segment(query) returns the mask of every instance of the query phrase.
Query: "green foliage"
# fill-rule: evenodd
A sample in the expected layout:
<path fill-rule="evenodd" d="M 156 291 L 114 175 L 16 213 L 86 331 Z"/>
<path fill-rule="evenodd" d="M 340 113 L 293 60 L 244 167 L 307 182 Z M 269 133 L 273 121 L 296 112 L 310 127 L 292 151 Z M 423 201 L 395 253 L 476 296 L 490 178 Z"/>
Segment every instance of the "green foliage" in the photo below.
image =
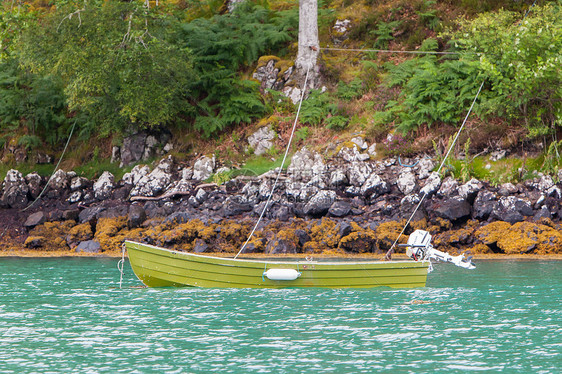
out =
<path fill-rule="evenodd" d="M 436 2 L 432 0 L 424 0 L 422 8 L 420 11 L 416 12 L 422 21 L 424 25 L 426 25 L 429 29 L 434 30 L 438 28 L 440 24 L 440 20 L 437 15 L 437 11 L 434 7 Z"/>
<path fill-rule="evenodd" d="M 348 125 L 350 121 L 348 117 L 346 117 L 339 115 L 335 115 L 337 116 L 333 116 L 326 119 L 326 127 L 332 130 L 341 130 L 345 129 Z"/>
<path fill-rule="evenodd" d="M 179 42 L 192 51 L 198 78 L 192 81 L 188 86 L 196 102 L 197 116 L 194 126 L 208 136 L 232 124 L 247 122 L 264 115 L 267 109 L 259 93 L 259 86 L 253 82 L 241 80 L 236 76 L 241 65 L 254 63 L 265 52 L 290 40 L 290 34 L 286 29 L 286 24 L 277 24 L 271 11 L 248 2 L 238 5 L 232 13 L 214 16 L 210 19 L 197 19 L 189 23 L 182 24 L 178 37 Z"/>
<path fill-rule="evenodd" d="M 489 88 L 492 93 L 482 105 L 482 109 L 486 112 L 523 122 L 528 129 L 530 137 L 537 137 L 554 132 L 555 125 L 562 125 L 562 71 L 560 67 L 562 63 L 562 29 L 559 24 L 562 14 L 562 4 L 555 2 L 541 6 L 534 6 L 523 22 L 521 14 L 505 11 L 483 14 L 471 21 L 460 21 L 461 27 L 459 31 L 446 33 L 452 36 L 457 47 L 473 53 L 474 59 L 479 62 L 479 70 L 489 83 Z"/>
<path fill-rule="evenodd" d="M 220 186 L 231 180 L 233 175 L 233 171 L 227 171 L 223 172 L 214 174 L 213 175 L 210 179 L 212 182 Z"/>
<path fill-rule="evenodd" d="M 370 32 L 370 34 L 376 37 L 375 43 L 374 43 L 373 47 L 379 49 L 387 49 L 389 41 L 394 40 L 394 34 L 401 25 L 403 23 L 400 21 L 391 21 L 389 22 L 379 22 L 376 29 Z"/>
<path fill-rule="evenodd" d="M 8 2 L 0 3 L 0 63 L 11 58 L 14 52 L 17 48 L 17 42 L 21 33 L 29 27 L 36 19 L 35 13 L 29 11 L 29 5 L 25 3 L 12 1 L 10 5 Z"/>
<path fill-rule="evenodd" d="M 60 80 L 52 76 L 40 76 L 26 73 L 17 67 L 17 60 L 9 59 L 0 65 L 0 128 L 18 128 L 22 122 L 32 134 L 40 136 L 49 143 L 54 144 L 67 135 L 69 122 L 66 117 L 66 102 Z M 28 148 L 38 145 L 36 139 L 32 142 L 26 142 Z"/>
<path fill-rule="evenodd" d="M 310 135 L 310 128 L 307 126 L 305 126 L 300 128 L 295 131 L 295 138 L 296 142 L 303 141 L 307 139 Z"/>
<path fill-rule="evenodd" d="M 423 124 L 431 125 L 437 122 L 454 124 L 458 123 L 473 99 L 478 89 L 480 83 L 475 78 L 478 74 L 477 63 L 463 59 L 449 59 L 442 61 L 432 55 L 426 55 L 425 57 L 415 58 L 397 66 L 386 65 L 390 72 L 388 85 L 403 84 L 403 89 L 397 102 L 389 102 L 388 107 L 392 108 L 398 131 L 406 132 L 414 130 Z M 474 111 L 479 111 L 477 106 Z"/>
<path fill-rule="evenodd" d="M 152 128 L 162 126 L 183 113 L 189 111 L 189 106 L 182 99 L 185 94 L 185 88 L 193 78 L 190 54 L 186 49 L 177 47 L 169 43 L 169 32 L 173 27 L 145 8 L 143 4 L 135 2 L 106 2 L 100 5 L 90 4 L 86 8 L 78 10 L 71 5 L 58 7 L 56 12 L 45 17 L 41 23 L 31 26 L 21 39 L 20 55 L 22 64 L 36 74 L 61 77 L 70 111 L 83 112 L 90 121 L 80 123 L 81 127 L 90 126 L 80 132 L 91 132 L 103 135 L 128 128 L 132 125 L 138 128 Z"/>
<path fill-rule="evenodd" d="M 337 89 L 337 97 L 343 100 L 349 101 L 351 100 L 360 98 L 364 94 L 365 88 L 362 80 L 358 78 L 354 78 L 349 84 L 339 81 Z"/>
<path fill-rule="evenodd" d="M 463 183 L 465 183 L 471 178 L 472 172 L 470 156 L 469 152 L 470 150 L 470 138 L 465 142 L 464 147 L 464 158 L 461 162 L 461 164 L 460 177 Z"/>
<path fill-rule="evenodd" d="M 28 150 L 38 147 L 41 143 L 41 139 L 38 136 L 34 135 L 23 135 L 18 139 L 18 143 L 16 143 L 20 146 L 23 146 Z"/>
<path fill-rule="evenodd" d="M 330 98 L 330 95 L 326 92 L 322 92 L 319 90 L 312 90 L 309 94 L 308 98 L 302 102 L 300 114 L 300 122 L 304 124 L 315 125 L 321 124 L 329 114 L 333 111 L 334 107 Z"/>
<path fill-rule="evenodd" d="M 541 169 L 544 173 L 552 174 L 553 175 L 557 175 L 560 168 L 560 154 L 562 151 L 562 141 L 553 141 L 549 146 L 547 151 L 544 156 L 544 160 Z"/>

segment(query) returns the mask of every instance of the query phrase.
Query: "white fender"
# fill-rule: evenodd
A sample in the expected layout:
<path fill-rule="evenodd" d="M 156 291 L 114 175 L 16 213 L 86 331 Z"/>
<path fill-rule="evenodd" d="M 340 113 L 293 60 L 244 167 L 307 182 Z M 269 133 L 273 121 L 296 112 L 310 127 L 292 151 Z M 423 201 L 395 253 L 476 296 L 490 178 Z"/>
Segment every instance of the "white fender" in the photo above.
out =
<path fill-rule="evenodd" d="M 301 273 L 294 269 L 269 269 L 263 273 L 264 276 L 271 280 L 275 280 L 288 281 L 296 280 L 299 276 L 300 278 Z"/>

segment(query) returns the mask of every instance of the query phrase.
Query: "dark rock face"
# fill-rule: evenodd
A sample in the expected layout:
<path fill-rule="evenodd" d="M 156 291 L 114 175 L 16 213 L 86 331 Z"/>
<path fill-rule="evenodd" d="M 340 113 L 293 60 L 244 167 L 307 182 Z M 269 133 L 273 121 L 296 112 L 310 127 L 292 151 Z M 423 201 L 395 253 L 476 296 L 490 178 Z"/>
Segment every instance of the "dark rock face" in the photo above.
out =
<path fill-rule="evenodd" d="M 173 213 L 166 218 L 165 221 L 167 223 L 180 224 L 188 222 L 189 220 L 193 218 L 193 214 L 189 212 L 183 211 L 185 212 L 179 212 Z"/>
<path fill-rule="evenodd" d="M 311 238 L 309 234 L 304 230 L 300 229 L 296 229 L 298 230 L 295 230 L 295 235 L 297 236 L 298 240 L 298 244 L 301 249 L 307 242 L 311 240 Z"/>
<path fill-rule="evenodd" d="M 100 206 L 96 206 L 96 207 L 87 208 L 81 211 L 78 218 L 79 218 L 79 223 L 87 223 L 85 222 L 95 223 L 99 214 L 105 210 L 105 208 Z"/>
<path fill-rule="evenodd" d="M 79 209 L 69 209 L 62 211 L 62 219 L 65 220 L 71 220 L 78 221 L 80 212 Z"/>
<path fill-rule="evenodd" d="M 526 216 L 532 216 L 534 212 L 530 205 L 530 203 L 520 198 L 512 196 L 504 197 L 501 198 L 491 214 L 492 218 L 508 222 L 513 224 L 514 223 L 524 221 Z"/>
<path fill-rule="evenodd" d="M 296 241 L 285 238 L 281 238 L 277 236 L 274 240 L 269 241 L 265 249 L 265 253 L 270 254 L 286 254 L 297 253 Z"/>
<path fill-rule="evenodd" d="M 437 216 L 448 220 L 453 221 L 470 216 L 471 210 L 470 204 L 465 200 L 454 198 L 444 200 L 440 201 L 436 201 L 432 206 L 432 209 Z"/>
<path fill-rule="evenodd" d="M 44 212 L 40 211 L 29 215 L 24 224 L 25 228 L 31 228 L 36 226 L 45 222 L 46 218 L 46 216 Z"/>
<path fill-rule="evenodd" d="M 321 216 L 326 214 L 332 205 L 336 198 L 336 195 L 334 191 L 321 190 L 310 199 L 309 202 L 305 205 L 303 210 L 304 214 L 314 216 Z"/>
<path fill-rule="evenodd" d="M 236 216 L 253 210 L 253 205 L 249 203 L 240 203 L 229 199 L 225 204 L 224 207 L 224 216 L 227 217 Z"/>
<path fill-rule="evenodd" d="M 125 166 L 135 162 L 141 160 L 144 153 L 147 136 L 146 132 L 141 132 L 128 137 L 124 139 L 122 148 L 121 149 L 121 165 Z"/>
<path fill-rule="evenodd" d="M 203 240 L 199 238 L 195 240 L 195 244 L 193 250 L 193 252 L 198 253 L 203 253 L 208 251 L 209 247 L 209 245 Z"/>
<path fill-rule="evenodd" d="M 127 219 L 127 225 L 129 228 L 133 228 L 140 227 L 147 217 L 145 209 L 142 206 L 138 205 L 131 205 L 128 212 Z"/>
<path fill-rule="evenodd" d="M 486 220 L 497 206 L 497 203 L 495 195 L 492 192 L 483 190 L 478 193 L 475 199 L 473 206 L 473 210 L 472 217 L 476 219 L 482 220 Z"/>
<path fill-rule="evenodd" d="M 328 212 L 331 216 L 338 217 L 343 217 L 348 215 L 351 211 L 351 205 L 349 202 L 343 201 L 340 200 L 333 203 L 330 207 L 328 211 Z"/>
<path fill-rule="evenodd" d="M 94 240 L 89 240 L 87 241 L 83 241 L 78 244 L 75 249 L 75 252 L 80 253 L 80 252 L 89 253 L 98 253 L 101 251 L 101 247 L 100 243 Z"/>

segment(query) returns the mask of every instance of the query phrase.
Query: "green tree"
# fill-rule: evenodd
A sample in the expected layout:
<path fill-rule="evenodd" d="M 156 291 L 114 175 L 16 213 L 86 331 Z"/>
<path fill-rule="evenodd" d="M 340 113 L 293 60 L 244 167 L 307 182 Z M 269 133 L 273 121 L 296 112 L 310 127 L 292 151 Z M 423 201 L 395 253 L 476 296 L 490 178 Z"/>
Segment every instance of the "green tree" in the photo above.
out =
<path fill-rule="evenodd" d="M 527 17 L 521 21 L 521 14 L 502 10 L 494 13 L 485 13 L 470 21 L 462 20 L 460 30 L 449 33 L 458 48 L 471 52 L 479 60 L 479 68 L 490 84 L 491 94 L 483 104 L 485 111 L 523 122 L 529 131 L 529 137 L 535 137 L 554 132 L 555 125 L 562 125 L 562 39 L 562 5 L 559 1 L 541 6 L 533 7 Z"/>
<path fill-rule="evenodd" d="M 99 5 L 88 3 L 82 8 L 77 8 L 72 5 L 62 6 L 25 32 L 21 40 L 20 55 L 24 67 L 37 74 L 58 76 L 62 80 L 70 111 L 82 113 L 87 120 L 82 125 L 82 132 L 105 135 L 131 127 L 142 129 L 159 127 L 190 111 L 191 107 L 185 99 L 188 93 L 185 88 L 194 78 L 190 54 L 186 48 L 180 48 L 169 42 L 173 27 L 171 17 L 161 17 L 156 10 L 152 10 L 137 2 L 104 2 Z"/>

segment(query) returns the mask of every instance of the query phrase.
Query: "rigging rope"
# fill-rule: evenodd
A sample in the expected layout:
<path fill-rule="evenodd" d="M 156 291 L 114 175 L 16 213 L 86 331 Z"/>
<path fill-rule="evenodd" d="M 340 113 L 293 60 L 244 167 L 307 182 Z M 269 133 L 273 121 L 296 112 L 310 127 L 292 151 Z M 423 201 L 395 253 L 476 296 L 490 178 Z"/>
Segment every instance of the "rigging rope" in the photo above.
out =
<path fill-rule="evenodd" d="M 30 208 L 32 206 L 41 198 L 43 194 L 46 190 L 49 184 L 57 170 L 63 158 L 73 134 L 74 129 L 76 124 L 76 120 L 73 125 L 67 141 L 65 147 L 57 164 L 54 170 L 43 189 L 34 201 L 28 205 L 28 206 L 21 210 L 21 212 L 23 212 Z"/>
<path fill-rule="evenodd" d="M 461 126 L 452 142 L 437 171 L 438 175 L 439 174 L 446 161 L 456 142 L 466 123 L 468 118 L 471 113 L 477 99 L 481 91 L 484 84 L 484 80 L 481 84 L 468 112 L 467 113 Z M 403 228 L 399 235 L 385 255 L 385 260 L 390 260 L 395 247 L 399 240 L 403 234 L 427 195 L 425 191 L 420 200 L 412 213 Z"/>
<path fill-rule="evenodd" d="M 290 147 L 295 131 L 304 97 L 306 91 L 308 78 L 309 77 L 310 65 L 307 68 L 305 79 L 295 119 L 287 146 L 284 155 L 281 165 L 279 168 L 276 178 L 272 187 L 265 205 L 256 223 L 243 246 L 239 251 L 234 257 L 235 260 L 244 250 L 254 233 L 262 219 L 267 209 L 272 197 L 276 187 L 284 166 Z"/>
<path fill-rule="evenodd" d="M 396 53 L 411 54 L 430 54 L 445 55 L 449 55 L 465 53 L 475 53 L 473 52 L 469 52 L 465 51 L 461 52 L 450 52 L 428 51 L 416 51 L 408 50 L 404 51 L 400 50 L 392 50 L 374 49 L 370 49 L 338 48 L 324 47 L 320 47 L 320 50 L 338 51 L 365 52 L 387 53 L 392 54 Z"/>

